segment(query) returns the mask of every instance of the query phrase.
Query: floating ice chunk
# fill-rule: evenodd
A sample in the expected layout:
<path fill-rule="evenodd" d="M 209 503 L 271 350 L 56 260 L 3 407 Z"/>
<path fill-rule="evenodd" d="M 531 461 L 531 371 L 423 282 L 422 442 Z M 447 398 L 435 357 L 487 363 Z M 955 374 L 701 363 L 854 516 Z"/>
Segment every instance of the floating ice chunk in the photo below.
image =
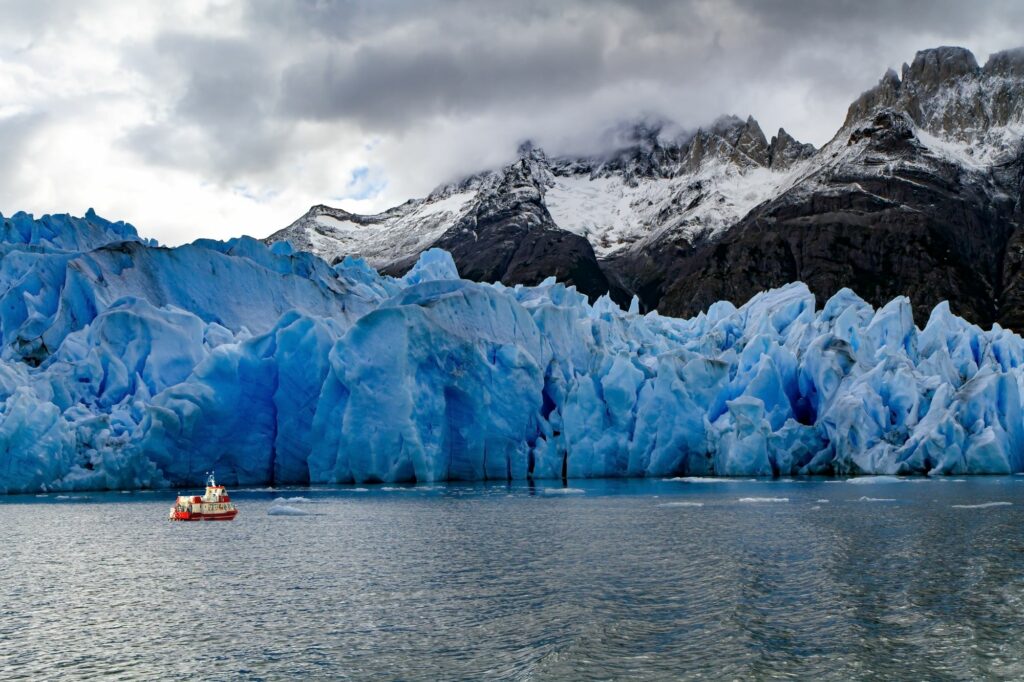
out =
<path fill-rule="evenodd" d="M 952 505 L 952 508 L 961 509 L 980 509 L 996 507 L 1011 506 L 1013 503 L 1006 501 L 996 501 L 992 502 L 975 504 L 966 504 Z"/>
<path fill-rule="evenodd" d="M 790 501 L 788 497 L 744 497 L 737 500 L 742 503 L 781 503 Z"/>
<path fill-rule="evenodd" d="M 661 503 L 655 506 L 662 507 L 703 507 L 705 503 L 699 502 L 684 501 L 682 502 L 673 502 Z"/>
<path fill-rule="evenodd" d="M 877 484 L 898 483 L 908 480 L 894 476 L 881 475 L 879 476 L 863 476 L 847 479 L 846 482 L 850 484 L 863 485 Z"/>
<path fill-rule="evenodd" d="M 279 497 L 274 499 L 272 503 L 273 506 L 285 506 L 291 504 L 299 504 L 312 503 L 313 501 L 308 498 L 300 496 L 287 498 Z"/>
<path fill-rule="evenodd" d="M 299 508 L 287 505 L 275 505 L 267 508 L 267 514 L 273 516 L 306 516 L 310 515 L 310 512 Z"/>
<path fill-rule="evenodd" d="M 587 492 L 583 489 L 577 488 L 543 488 L 541 492 L 546 495 L 559 495 L 580 494 Z"/>
<path fill-rule="evenodd" d="M 895 502 L 898 501 L 894 498 L 879 498 L 866 496 L 862 496 L 857 500 L 863 502 Z"/>
<path fill-rule="evenodd" d="M 743 479 L 728 477 L 674 477 L 662 479 L 666 481 L 691 483 L 696 484 L 717 484 L 722 483 L 751 482 L 756 481 L 756 479 Z"/>

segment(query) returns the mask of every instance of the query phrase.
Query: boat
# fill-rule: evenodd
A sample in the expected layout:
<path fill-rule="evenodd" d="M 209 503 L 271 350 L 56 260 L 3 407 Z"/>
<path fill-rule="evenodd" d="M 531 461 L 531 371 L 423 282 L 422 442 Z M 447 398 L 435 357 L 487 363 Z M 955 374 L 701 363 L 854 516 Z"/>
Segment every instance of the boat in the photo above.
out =
<path fill-rule="evenodd" d="M 210 472 L 207 478 L 205 494 L 201 496 L 179 495 L 170 510 L 169 519 L 173 521 L 231 521 L 237 516 L 238 510 L 230 498 L 224 486 L 216 484 L 214 473 Z"/>

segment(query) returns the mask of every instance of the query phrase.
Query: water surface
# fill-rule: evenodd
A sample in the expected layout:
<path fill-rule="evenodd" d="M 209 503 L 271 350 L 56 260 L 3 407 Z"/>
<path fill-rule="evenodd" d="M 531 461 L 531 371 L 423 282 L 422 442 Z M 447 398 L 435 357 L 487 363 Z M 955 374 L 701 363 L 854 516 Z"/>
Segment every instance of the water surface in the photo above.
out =
<path fill-rule="evenodd" d="M 213 676 L 223 679 L 593 679 L 764 678 L 873 679 L 895 677 L 923 679 L 1024 678 L 1024 477 L 902 481 L 608 481 L 503 485 L 387 486 L 231 491 L 242 512 L 234 523 L 173 524 L 164 520 L 175 492 L 0 497 L 0 678 L 143 679 Z M 267 514 L 276 497 L 296 498 L 287 505 L 310 513 L 305 516 Z"/>

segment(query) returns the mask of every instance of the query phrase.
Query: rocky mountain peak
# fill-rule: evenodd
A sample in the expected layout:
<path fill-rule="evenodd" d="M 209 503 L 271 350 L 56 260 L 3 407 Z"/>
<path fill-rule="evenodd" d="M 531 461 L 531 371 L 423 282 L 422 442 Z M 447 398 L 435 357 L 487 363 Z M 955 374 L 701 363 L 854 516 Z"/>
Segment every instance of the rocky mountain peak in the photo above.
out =
<path fill-rule="evenodd" d="M 317 204 L 310 207 L 304 217 L 314 218 L 320 216 L 325 215 L 338 218 L 346 218 L 351 216 L 352 214 L 342 209 L 333 207 L 323 204 Z"/>
<path fill-rule="evenodd" d="M 920 87 L 937 88 L 958 78 L 978 74 L 981 70 L 972 52 L 962 47 L 944 46 L 918 51 L 912 63 L 904 68 L 902 80 L 906 83 L 912 83 Z"/>
<path fill-rule="evenodd" d="M 780 127 L 777 135 L 773 136 L 769 144 L 768 153 L 768 167 L 777 170 L 785 170 L 798 161 L 812 156 L 816 150 L 813 144 L 799 142 Z"/>
<path fill-rule="evenodd" d="M 850 106 L 844 124 L 844 128 L 850 127 L 854 124 L 866 118 L 875 110 L 880 108 L 897 106 L 902 88 L 900 78 L 893 69 L 889 67 L 876 86 L 862 93 Z M 904 63 L 904 72 L 911 68 Z"/>
<path fill-rule="evenodd" d="M 696 172 L 707 158 L 716 157 L 729 161 L 740 167 L 762 166 L 766 168 L 769 164 L 769 144 L 757 121 L 750 115 L 745 120 L 733 115 L 719 117 L 708 129 L 701 128 L 688 140 L 681 154 L 682 166 L 687 172 Z"/>
<path fill-rule="evenodd" d="M 983 69 L 984 73 L 991 76 L 996 76 L 1021 79 L 1024 79 L 1024 47 L 994 53 L 990 56 Z"/>
<path fill-rule="evenodd" d="M 740 153 L 744 154 L 761 166 L 769 166 L 769 147 L 768 142 L 758 123 L 752 116 L 749 115 L 733 145 Z"/>
<path fill-rule="evenodd" d="M 1024 126 L 1024 49 L 1009 50 L 992 55 L 984 67 L 980 67 L 971 51 L 958 47 L 941 47 L 917 52 L 912 64 L 904 64 L 900 78 L 890 68 L 875 87 L 865 92 L 850 106 L 844 126 L 844 134 L 858 128 L 870 127 L 872 120 L 879 111 L 889 109 L 905 113 L 917 128 L 937 137 L 972 147 L 968 153 L 979 158 L 1003 157 L 1007 150 L 1008 126 Z"/>

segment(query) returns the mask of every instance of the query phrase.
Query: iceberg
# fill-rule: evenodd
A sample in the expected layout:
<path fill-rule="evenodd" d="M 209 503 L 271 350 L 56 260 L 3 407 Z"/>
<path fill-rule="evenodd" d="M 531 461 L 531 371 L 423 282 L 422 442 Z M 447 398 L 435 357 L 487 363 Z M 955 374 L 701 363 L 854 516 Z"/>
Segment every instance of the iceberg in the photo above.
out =
<path fill-rule="evenodd" d="M 223 242 L 203 240 L 171 249 L 140 238 L 133 226 L 103 220 L 90 211 L 86 216 L 0 217 L 0 493 L 156 488 L 190 485 L 214 468 L 227 485 L 347 484 L 654 476 L 700 482 L 722 476 L 1006 474 L 1024 472 L 1024 339 L 996 325 L 988 332 L 955 316 L 943 302 L 920 329 L 915 324 L 908 299 L 898 298 L 877 310 L 845 288 L 817 309 L 813 294 L 801 282 L 761 293 L 740 307 L 721 301 L 690 320 L 622 309 L 606 296 L 591 304 L 584 295 L 551 279 L 531 287 L 463 281 L 446 251 L 428 250 L 403 278 L 381 275 L 355 257 L 331 266 L 313 255 L 243 237 Z"/>

